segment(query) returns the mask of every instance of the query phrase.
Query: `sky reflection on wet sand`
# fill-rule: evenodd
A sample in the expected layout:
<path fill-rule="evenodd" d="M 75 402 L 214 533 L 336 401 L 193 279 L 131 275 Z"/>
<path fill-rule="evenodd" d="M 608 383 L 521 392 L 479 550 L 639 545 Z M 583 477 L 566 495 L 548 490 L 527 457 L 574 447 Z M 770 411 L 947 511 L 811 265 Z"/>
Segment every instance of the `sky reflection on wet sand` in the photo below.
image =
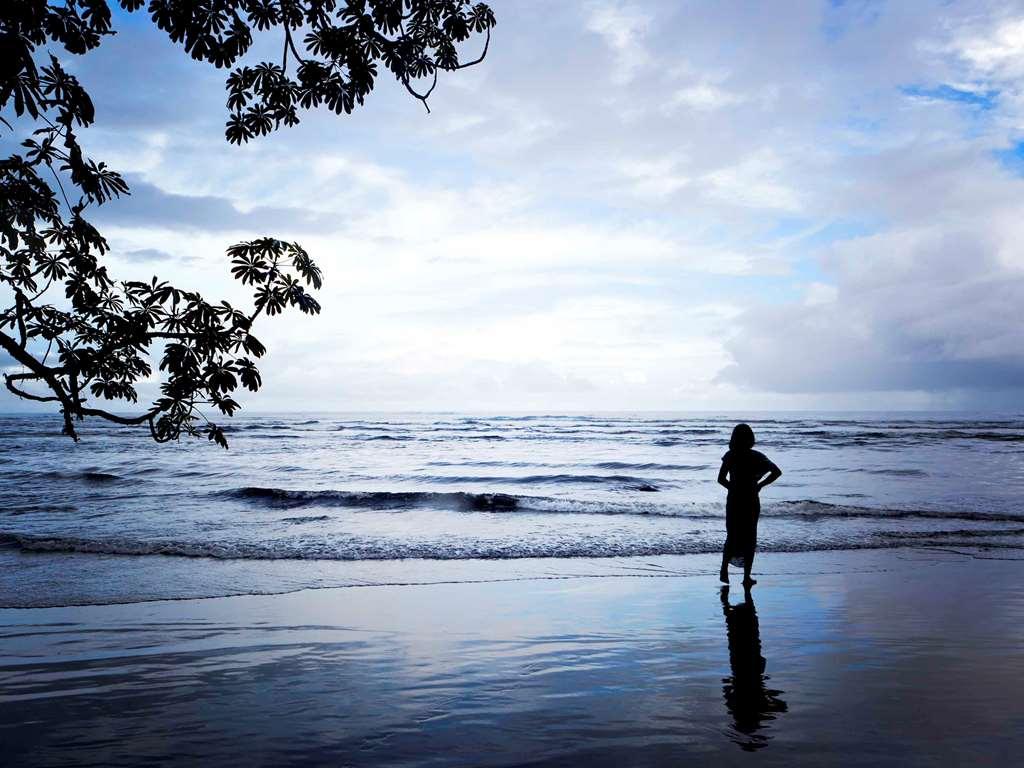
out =
<path fill-rule="evenodd" d="M 122 764 L 175 757 L 238 764 L 334 763 L 364 765 L 658 764 L 668 759 L 731 763 L 753 747 L 768 764 L 938 764 L 1007 757 L 1022 746 L 1020 689 L 1024 679 L 1024 590 L 1014 578 L 1017 562 L 940 553 L 849 552 L 764 555 L 762 583 L 753 592 L 754 623 L 727 624 L 719 591 L 710 577 L 583 579 L 304 591 L 288 595 L 0 612 L 0 693 L 8 713 L 0 737 L 17 764 Z M 735 584 L 726 599 L 733 610 L 745 610 L 743 592 Z M 694 558 L 657 558 L 662 565 Z"/>

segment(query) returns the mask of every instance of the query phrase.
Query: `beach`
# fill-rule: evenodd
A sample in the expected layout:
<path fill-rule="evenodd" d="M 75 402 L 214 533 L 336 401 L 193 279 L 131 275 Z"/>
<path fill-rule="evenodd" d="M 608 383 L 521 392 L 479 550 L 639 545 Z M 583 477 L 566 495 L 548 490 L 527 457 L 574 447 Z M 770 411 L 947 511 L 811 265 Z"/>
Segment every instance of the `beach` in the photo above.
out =
<path fill-rule="evenodd" d="M 724 533 L 724 493 L 715 476 L 736 415 L 723 413 L 471 414 L 299 414 L 236 418 L 229 451 L 193 442 L 157 446 L 142 432 L 86 424 L 79 444 L 69 442 L 45 416 L 0 416 L 0 706 L 0 755 L 15 766 L 221 765 L 480 766 L 547 765 L 949 765 L 1010 764 L 1024 743 L 1024 620 L 1021 418 L 1015 414 L 764 413 L 751 417 L 760 449 L 783 469 L 783 478 L 762 492 L 754 589 L 747 600 L 736 569 L 727 595 L 717 579 Z"/>
<path fill-rule="evenodd" d="M 309 589 L 283 594 L 0 611 L 0 698 L 3 704 L 2 750 L 9 765 L 127 765 L 150 764 L 430 766 L 743 764 L 788 765 L 1010 765 L 1024 744 L 1024 593 L 1019 552 L 907 550 L 763 554 L 756 565 L 760 581 L 747 601 L 736 581 L 723 596 L 713 555 L 656 556 L 645 562 L 603 559 L 604 572 L 574 577 L 541 560 L 523 561 L 502 581 L 500 566 L 481 561 L 454 563 L 458 582 Z"/>
<path fill-rule="evenodd" d="M 1024 2 L 679 3 L 668 0 L 260 0 L 7 0 L 0 8 L 0 713 L 0 768 L 254 767 L 411 768 L 881 767 L 1024 766 L 1024 229 Z"/>

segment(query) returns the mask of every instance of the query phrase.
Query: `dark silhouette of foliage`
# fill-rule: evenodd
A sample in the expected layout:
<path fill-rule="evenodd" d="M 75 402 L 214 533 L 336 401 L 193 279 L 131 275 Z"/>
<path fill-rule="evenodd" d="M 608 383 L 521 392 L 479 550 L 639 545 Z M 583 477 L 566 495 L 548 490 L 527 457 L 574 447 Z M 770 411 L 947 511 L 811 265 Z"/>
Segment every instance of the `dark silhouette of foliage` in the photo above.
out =
<path fill-rule="evenodd" d="M 203 414 L 206 406 L 230 417 L 240 406 L 231 396 L 240 385 L 255 392 L 262 383 L 255 362 L 266 350 L 250 330 L 259 314 L 274 316 L 290 306 L 314 315 L 321 307 L 306 289 L 321 287 L 321 272 L 300 245 L 265 237 L 229 247 L 233 276 L 253 288 L 253 307 L 246 311 L 154 279 L 149 282 L 116 282 L 99 261 L 110 247 L 84 216 L 87 210 L 130 192 L 120 174 L 84 155 L 77 131 L 95 122 L 95 110 L 87 91 L 46 46 L 81 56 L 115 32 L 108 0 L 3 0 L 0 9 L 0 122 L 12 131 L 27 124 L 32 134 L 22 142 L 23 152 L 0 160 L 0 290 L 10 306 L 0 312 L 0 345 L 24 370 L 4 376 L 7 389 L 19 397 L 60 406 L 64 433 L 77 440 L 75 421 L 91 415 L 126 425 L 147 425 L 158 442 L 202 434 L 226 448 L 224 430 Z M 281 61 L 236 67 L 227 78 L 227 141 L 237 144 L 299 122 L 299 111 L 324 106 L 338 114 L 349 113 L 371 92 L 382 65 L 415 97 L 426 104 L 441 70 L 454 70 L 480 62 L 486 54 L 495 20 L 487 5 L 466 0 L 148 0 L 118 0 L 125 11 L 145 9 L 155 24 L 195 59 L 223 68 L 239 63 L 253 43 L 253 32 L 279 31 L 283 38 Z M 136 383 L 152 374 L 152 352 L 160 353 L 161 395 L 138 415 L 124 416 L 96 406 L 94 400 L 137 403 Z M 480 56 L 461 62 L 456 46 L 479 32 L 485 35 Z"/>

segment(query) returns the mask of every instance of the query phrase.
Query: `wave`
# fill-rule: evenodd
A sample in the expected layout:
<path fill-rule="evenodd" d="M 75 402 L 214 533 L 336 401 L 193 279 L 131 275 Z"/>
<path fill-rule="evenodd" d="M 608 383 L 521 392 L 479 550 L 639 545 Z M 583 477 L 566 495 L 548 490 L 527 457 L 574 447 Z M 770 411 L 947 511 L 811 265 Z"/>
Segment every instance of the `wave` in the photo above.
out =
<path fill-rule="evenodd" d="M 923 428 L 918 422 L 912 428 L 896 426 L 888 424 L 878 425 L 872 430 L 853 431 L 824 429 L 796 430 L 787 430 L 774 435 L 779 443 L 798 447 L 807 439 L 830 442 L 838 446 L 851 445 L 864 445 L 882 441 L 897 442 L 903 444 L 965 440 L 974 440 L 996 442 L 1024 442 L 1024 435 L 1017 431 L 1000 432 L 958 428 Z M 1015 429 L 1017 425 L 998 428 Z"/>
<path fill-rule="evenodd" d="M 483 492 L 300 490 L 259 487 L 244 487 L 215 493 L 219 497 L 230 498 L 274 508 L 335 507 L 368 510 L 394 511 L 427 507 L 453 511 L 620 515 L 675 517 L 693 520 L 720 520 L 724 518 L 724 504 L 717 502 L 682 504 L 658 503 L 644 500 L 610 501 Z M 762 506 L 761 517 L 804 520 L 837 519 L 904 520 L 913 519 L 1002 523 L 1024 523 L 1024 515 L 979 511 L 956 511 L 900 508 L 880 508 L 830 503 L 811 499 L 768 502 Z"/>
<path fill-rule="evenodd" d="M 519 476 L 476 476 L 472 475 L 462 476 L 438 475 L 420 478 L 435 484 L 460 484 L 487 483 L 513 485 L 577 485 L 610 487 L 614 489 L 631 490 L 646 492 L 657 492 L 659 488 L 658 483 L 668 483 L 664 480 L 656 480 L 626 475 L 589 475 L 567 474 L 539 474 Z"/>
<path fill-rule="evenodd" d="M 677 464 L 646 462 L 635 463 L 631 462 L 609 461 L 591 464 L 587 463 L 560 463 L 529 461 L 501 460 L 475 460 L 453 461 L 438 460 L 426 462 L 425 466 L 436 467 L 496 467 L 512 469 L 533 468 L 547 468 L 562 467 L 604 469 L 614 470 L 667 471 L 703 471 L 708 469 L 712 466 L 708 464 Z"/>
<path fill-rule="evenodd" d="M 928 473 L 924 470 L 916 469 L 884 468 L 875 469 L 861 468 L 853 468 L 845 471 L 856 472 L 860 472 L 868 474 L 879 475 L 902 477 L 927 477 Z"/>
<path fill-rule="evenodd" d="M 413 425 L 407 427 L 396 425 L 384 426 L 343 424 L 336 426 L 334 431 L 347 433 L 345 439 L 368 441 L 373 440 L 441 440 L 447 438 L 463 440 L 505 440 L 507 436 L 491 433 L 480 434 L 481 430 L 470 427 L 449 427 L 423 426 L 418 428 Z"/>
<path fill-rule="evenodd" d="M 652 540 L 639 538 L 593 537 L 579 539 L 521 538 L 497 541 L 484 539 L 452 540 L 443 536 L 433 540 L 401 540 L 352 537 L 304 537 L 265 542 L 203 540 L 199 541 L 175 540 L 142 541 L 125 537 L 87 538 L 0 533 L 0 546 L 30 552 L 73 553 L 134 556 L 162 556 L 232 560 L 372 561 L 417 559 L 424 560 L 503 560 L 554 558 L 596 558 L 702 554 L 721 552 L 721 537 L 695 537 L 683 535 Z M 896 531 L 878 531 L 865 535 L 826 536 L 815 540 L 795 539 L 759 543 L 759 551 L 776 553 L 921 547 L 971 547 L 1024 549 L 1024 527 L 1011 530 L 962 530 L 926 532 L 912 534 Z"/>
<path fill-rule="evenodd" d="M 109 483 L 122 481 L 124 478 L 112 473 L 93 471 L 85 471 L 79 474 L 80 478 L 91 483 Z"/>
<path fill-rule="evenodd" d="M 85 470 L 72 472 L 19 470 L 18 475 L 21 480 L 29 479 L 46 481 L 63 480 L 81 481 L 89 484 L 122 483 L 127 479 L 117 474 L 93 470 Z"/>
<path fill-rule="evenodd" d="M 396 421 L 362 420 L 330 421 L 326 427 L 336 429 L 344 441 L 531 441 L 577 443 L 600 441 L 651 445 L 659 447 L 701 446 L 724 441 L 732 418 L 696 417 L 687 419 L 550 415 L 476 417 L 453 420 Z M 1016 445 L 1024 442 L 1024 424 L 1019 420 L 887 420 L 773 419 L 748 419 L 759 428 L 763 443 L 774 447 L 812 449 L 911 446 L 917 444 L 968 441 Z M 321 424 L 317 419 L 296 419 L 226 425 L 226 431 L 243 433 L 252 438 L 291 437 L 311 431 L 310 425 Z"/>
<path fill-rule="evenodd" d="M 928 519 L 932 520 L 1019 523 L 1024 522 L 1024 516 L 993 512 L 973 511 L 959 511 L 895 508 L 878 508 L 836 504 L 814 500 L 790 500 L 771 503 L 763 507 L 760 515 L 770 517 L 812 519 L 858 519 L 891 520 Z"/>
<path fill-rule="evenodd" d="M 610 469 L 651 470 L 680 471 L 701 471 L 709 469 L 711 465 L 705 464 L 694 464 L 690 465 L 682 464 L 638 463 L 608 461 L 610 462 L 601 462 L 593 465 L 595 468 Z"/>
<path fill-rule="evenodd" d="M 439 506 L 446 509 L 483 511 L 516 509 L 519 505 L 518 497 L 502 493 L 424 492 L 413 491 L 403 492 L 373 492 L 322 490 L 294 490 L 258 487 L 244 487 L 227 491 L 215 492 L 217 496 L 253 501 L 271 507 L 290 508 L 312 506 L 330 506 L 382 510 L 390 510 L 421 506 Z"/>
<path fill-rule="evenodd" d="M 9 503 L 1 514 L 12 517 L 37 514 L 68 514 L 78 512 L 78 507 L 69 504 L 29 503 Z"/>
<path fill-rule="evenodd" d="M 529 468 L 563 466 L 580 466 L 569 464 L 555 464 L 543 462 L 516 461 L 496 460 L 478 460 L 450 461 L 439 460 L 426 462 L 426 466 L 439 467 L 465 467 L 469 466 L 482 467 Z"/>

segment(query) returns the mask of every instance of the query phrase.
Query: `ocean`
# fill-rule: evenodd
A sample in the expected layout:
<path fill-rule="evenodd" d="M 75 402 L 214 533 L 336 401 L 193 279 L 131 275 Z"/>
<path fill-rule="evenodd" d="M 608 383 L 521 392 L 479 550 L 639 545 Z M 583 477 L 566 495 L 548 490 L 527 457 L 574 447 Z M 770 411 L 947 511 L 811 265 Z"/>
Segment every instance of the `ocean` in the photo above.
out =
<path fill-rule="evenodd" d="M 158 446 L 143 431 L 88 421 L 77 444 L 60 435 L 57 415 L 0 416 L 0 569 L 0 607 L 58 606 L 285 592 L 325 586 L 460 581 L 467 561 L 488 561 L 484 572 L 496 579 L 517 578 L 526 572 L 549 577 L 656 572 L 643 558 L 719 552 L 724 538 L 724 491 L 715 481 L 732 426 L 741 418 L 754 426 L 759 448 L 783 469 L 783 478 L 762 493 L 759 550 L 778 553 L 860 549 L 966 549 L 996 558 L 1024 547 L 1024 416 L 1017 414 L 925 413 L 642 413 L 573 414 L 328 414 L 250 415 L 228 421 L 229 451 L 199 439 Z"/>

